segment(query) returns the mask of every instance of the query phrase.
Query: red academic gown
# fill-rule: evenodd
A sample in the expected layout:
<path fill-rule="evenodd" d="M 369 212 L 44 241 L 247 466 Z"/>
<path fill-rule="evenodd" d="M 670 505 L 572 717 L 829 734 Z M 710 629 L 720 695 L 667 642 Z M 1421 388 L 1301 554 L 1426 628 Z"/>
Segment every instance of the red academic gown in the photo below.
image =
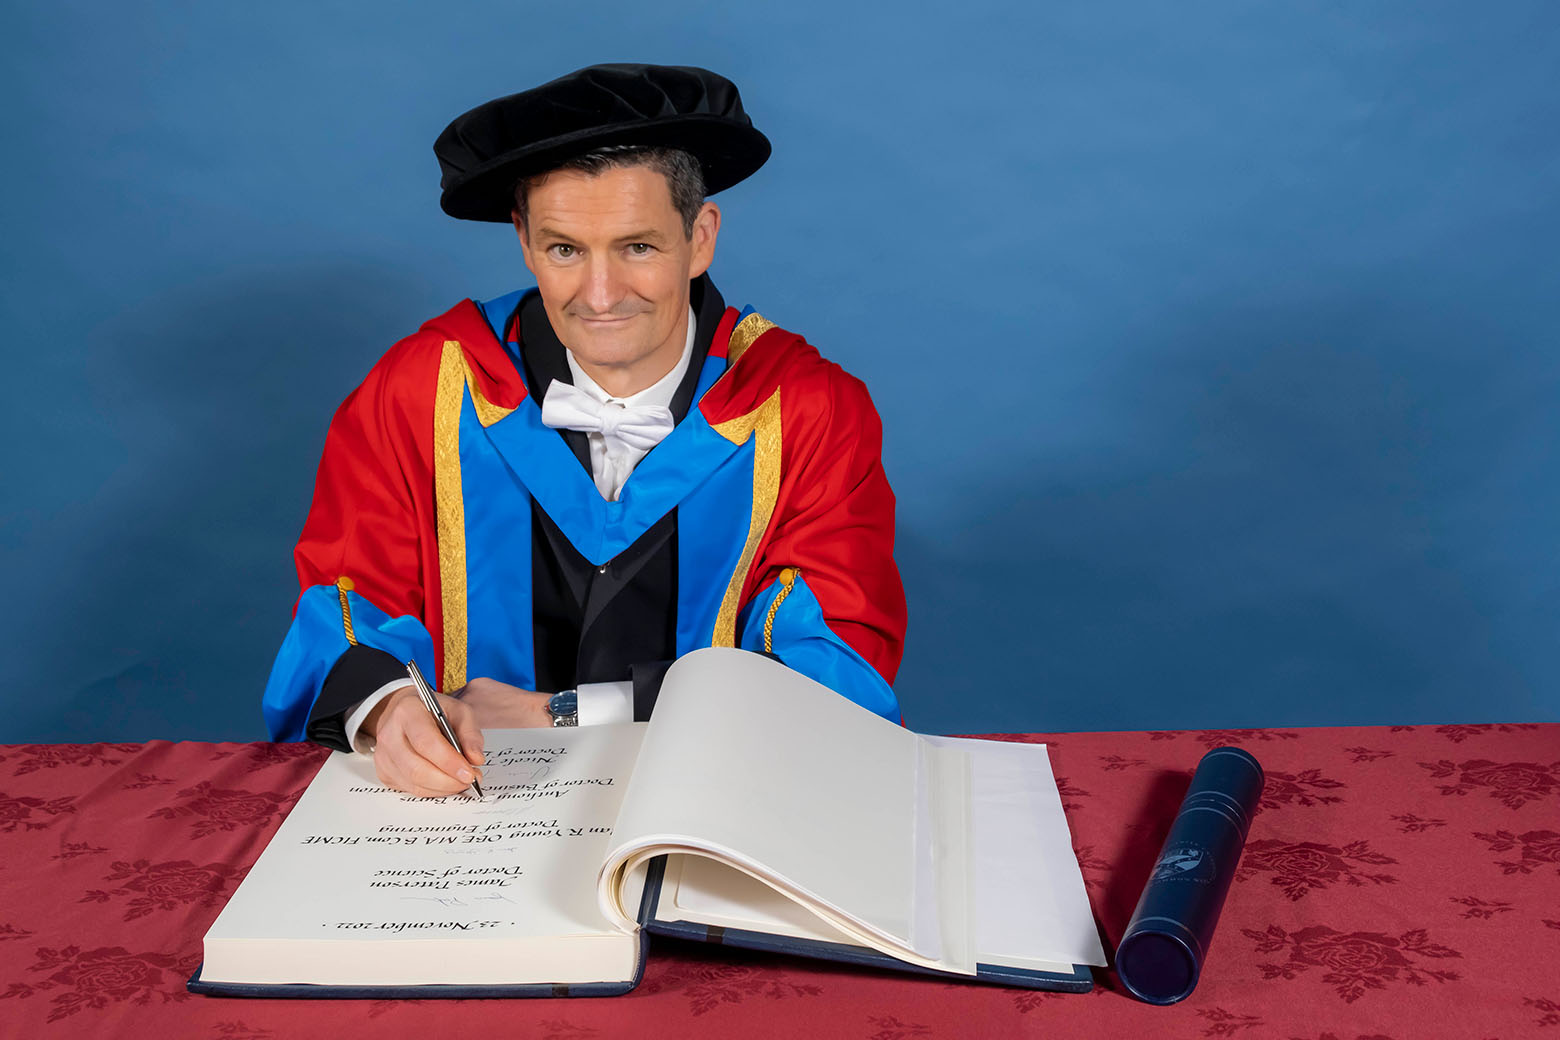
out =
<path fill-rule="evenodd" d="M 894 499 L 880 462 L 881 424 L 864 386 L 804 341 L 756 314 L 724 309 L 715 327 L 692 407 L 672 433 L 637 466 L 617 502 L 605 502 L 558 432 L 540 424 L 540 400 L 528 391 L 514 345 L 495 334 L 521 297 L 519 293 L 481 305 L 465 300 L 393 347 L 337 411 L 328 433 L 313 502 L 295 553 L 302 594 L 264 695 L 265 713 L 274 738 L 300 740 L 330 669 L 351 646 L 369 646 L 418 664 L 448 690 L 480 675 L 535 689 L 530 546 L 533 501 L 591 564 L 607 565 L 668 513 L 676 511 L 676 655 L 712 645 L 762 650 L 882 715 L 899 718 L 891 683 L 901 658 L 906 615 L 902 585 L 892 557 Z"/>

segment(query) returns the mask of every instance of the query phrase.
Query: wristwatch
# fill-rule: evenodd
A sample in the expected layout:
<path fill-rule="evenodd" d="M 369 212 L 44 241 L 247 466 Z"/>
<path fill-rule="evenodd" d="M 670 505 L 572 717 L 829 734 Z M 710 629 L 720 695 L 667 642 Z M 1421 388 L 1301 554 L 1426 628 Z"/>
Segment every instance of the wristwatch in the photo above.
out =
<path fill-rule="evenodd" d="M 546 706 L 554 727 L 571 727 L 578 726 L 578 703 L 576 690 L 570 689 L 553 694 L 549 699 Z"/>

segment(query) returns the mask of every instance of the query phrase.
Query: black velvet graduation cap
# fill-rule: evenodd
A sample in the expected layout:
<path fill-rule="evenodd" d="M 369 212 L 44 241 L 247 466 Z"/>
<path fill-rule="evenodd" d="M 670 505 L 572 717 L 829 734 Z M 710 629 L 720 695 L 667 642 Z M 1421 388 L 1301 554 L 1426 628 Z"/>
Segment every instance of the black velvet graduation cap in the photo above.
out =
<path fill-rule="evenodd" d="M 442 169 L 441 209 L 455 218 L 508 223 L 513 205 L 513 187 L 520 179 L 549 170 L 572 158 L 608 145 L 639 145 L 678 148 L 699 160 L 709 195 L 736 184 L 760 168 L 770 155 L 770 142 L 751 124 L 734 83 L 702 68 L 630 64 L 609 64 L 587 67 L 530 90 L 490 101 L 458 117 L 440 134 L 433 147 Z"/>

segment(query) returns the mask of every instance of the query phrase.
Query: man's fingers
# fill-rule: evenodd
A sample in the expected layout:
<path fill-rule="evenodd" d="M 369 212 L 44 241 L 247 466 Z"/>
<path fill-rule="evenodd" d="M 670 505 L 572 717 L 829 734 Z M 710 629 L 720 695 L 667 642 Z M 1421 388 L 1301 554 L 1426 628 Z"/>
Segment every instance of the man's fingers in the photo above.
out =
<path fill-rule="evenodd" d="M 404 732 L 411 749 L 434 767 L 465 785 L 470 784 L 477 775 L 471 764 L 462 757 L 447 740 L 431 715 L 425 712 L 423 718 L 416 723 L 409 722 Z M 480 733 L 476 744 L 480 748 Z"/>
<path fill-rule="evenodd" d="M 425 759 L 419 758 L 412 763 L 408 775 L 409 783 L 408 793 L 423 797 L 445 796 L 458 793 L 469 787 L 469 781 L 454 779 L 442 769 Z"/>
<path fill-rule="evenodd" d="M 484 740 L 482 731 L 476 720 L 475 713 L 458 701 L 449 700 L 443 705 L 446 715 L 464 750 L 466 758 L 471 764 L 481 766 L 485 760 L 483 749 Z"/>
<path fill-rule="evenodd" d="M 389 740 L 380 742 L 375 752 L 376 771 L 382 782 L 393 788 L 418 797 L 440 797 L 457 793 L 469 785 L 424 758 L 411 744 L 404 733 L 398 732 Z"/>

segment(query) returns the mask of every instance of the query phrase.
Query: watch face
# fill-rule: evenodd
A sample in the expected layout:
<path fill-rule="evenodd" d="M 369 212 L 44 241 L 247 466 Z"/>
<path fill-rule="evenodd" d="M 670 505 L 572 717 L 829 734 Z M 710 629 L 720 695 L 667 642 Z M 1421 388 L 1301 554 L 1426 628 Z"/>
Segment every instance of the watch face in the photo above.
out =
<path fill-rule="evenodd" d="M 561 718 L 573 719 L 577 717 L 577 693 L 573 690 L 566 690 L 553 695 L 547 703 L 547 710 L 555 721 Z"/>

